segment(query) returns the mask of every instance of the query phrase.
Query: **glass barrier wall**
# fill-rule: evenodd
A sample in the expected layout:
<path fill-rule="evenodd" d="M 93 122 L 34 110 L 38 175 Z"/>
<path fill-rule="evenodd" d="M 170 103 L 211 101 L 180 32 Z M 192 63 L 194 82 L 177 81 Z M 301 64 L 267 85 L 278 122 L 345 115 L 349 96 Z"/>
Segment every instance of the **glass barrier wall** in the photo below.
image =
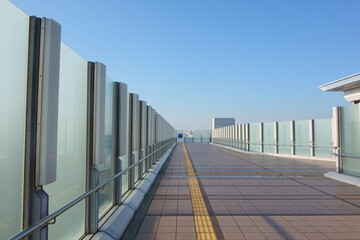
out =
<path fill-rule="evenodd" d="M 360 157 L 360 149 L 359 145 L 360 141 L 360 127 L 359 104 L 348 105 L 350 106 L 341 107 L 341 116 L 341 148 L 342 154 L 351 156 Z M 360 159 L 351 157 L 342 157 L 342 164 L 343 172 L 347 174 L 353 175 L 360 176 Z"/>
<path fill-rule="evenodd" d="M 182 142 L 193 143 L 191 142 L 198 143 L 209 143 L 211 139 L 211 131 L 209 130 L 177 130 L 177 142 Z M 179 134 L 182 134 L 182 136 L 180 139 Z"/>
<path fill-rule="evenodd" d="M 290 122 L 288 121 L 284 121 L 282 122 L 278 122 L 278 153 L 281 154 L 291 154 L 291 150 L 290 131 Z"/>
<path fill-rule="evenodd" d="M 332 137 L 332 119 L 317 119 L 315 120 L 314 121 L 314 143 L 315 147 L 314 152 L 315 156 L 329 156 L 331 155 L 333 150 L 332 148 L 333 144 Z"/>
<path fill-rule="evenodd" d="M 202 142 L 202 134 L 200 130 L 194 130 L 193 132 L 193 136 L 194 142 L 198 142 L 196 143 Z"/>
<path fill-rule="evenodd" d="M 211 142 L 237 148 L 246 151 L 250 151 L 270 153 L 275 153 L 288 155 L 315 156 L 325 157 L 329 158 L 332 157 L 332 119 L 318 119 L 316 120 L 305 120 L 291 121 L 273 122 L 242 124 L 230 127 L 225 127 L 212 130 L 211 135 L 212 133 Z M 236 136 L 239 139 L 231 139 Z M 276 145 L 275 140 L 279 143 Z M 313 132 L 309 133 L 311 129 Z M 295 151 L 293 152 L 293 147 Z"/>
<path fill-rule="evenodd" d="M 260 138 L 260 130 L 259 123 L 250 123 L 249 126 L 249 133 L 250 139 L 249 137 L 250 143 L 250 151 L 254 151 L 258 152 L 261 151 Z"/>
<path fill-rule="evenodd" d="M 49 213 L 52 213 L 72 200 L 84 193 L 86 188 L 86 133 L 87 111 L 87 62 L 65 44 L 61 44 L 60 74 L 59 85 L 58 132 L 57 178 L 55 182 L 43 187 L 49 196 Z M 49 226 L 49 235 L 50 239 L 64 239 L 79 238 L 84 234 L 85 228 L 85 204 L 83 200 L 82 202 L 63 214 L 57 220 L 57 224 Z"/>
<path fill-rule="evenodd" d="M 274 123 L 272 122 L 267 122 L 263 123 L 263 146 L 264 152 L 269 153 L 273 153 L 275 152 L 274 139 Z"/>
<path fill-rule="evenodd" d="M 88 185 L 88 174 L 87 152 L 95 152 L 96 169 L 99 173 L 99 183 L 115 175 L 114 136 L 114 126 L 120 122 L 114 122 L 114 115 L 113 82 L 110 78 L 106 78 L 105 91 L 105 99 L 96 94 L 96 100 L 101 99 L 106 100 L 101 102 L 106 107 L 99 107 L 101 113 L 96 116 L 96 123 L 101 123 L 101 127 L 94 128 L 96 136 L 95 147 L 89 142 L 87 130 L 88 118 L 88 97 L 88 69 L 89 63 L 66 45 L 61 42 L 60 55 L 60 60 L 57 138 L 57 164 L 55 181 L 42 187 L 48 196 L 48 202 L 44 201 L 34 208 L 40 207 L 42 212 L 47 211 L 51 214 L 57 211 L 86 192 Z M 29 215 L 29 219 L 37 219 L 38 212 L 28 208 L 23 209 L 25 142 L 26 107 L 27 95 L 29 39 L 29 16 L 24 13 L 7 0 L 0 0 L 0 13 L 1 27 L 0 50 L 1 54 L 0 63 L 0 109 L 2 113 L 0 120 L 0 191 L 5 194 L 0 194 L 0 239 L 7 239 L 21 232 L 24 217 Z M 93 218 L 91 222 L 97 221 L 96 214 L 86 213 L 85 199 L 57 217 L 54 224 L 48 224 L 48 239 L 81 239 L 85 233 L 85 218 Z M 175 143 L 176 136 L 174 128 L 161 116 L 156 124 L 154 119 L 148 126 L 149 130 L 147 134 L 153 141 L 144 147 L 151 153 L 160 147 L 165 147 L 152 156 L 150 167 Z M 95 207 L 99 212 L 101 218 L 114 204 L 114 183 L 111 182 L 99 190 L 97 206 Z M 122 194 L 129 190 L 129 179 L 136 179 L 142 176 L 138 171 L 134 172 L 135 176 L 129 176 L 129 170 L 126 175 L 122 175 Z M 123 170 L 129 166 L 129 152 L 124 151 L 121 158 Z M 121 107 L 121 117 L 128 115 L 129 104 L 124 101 Z M 35 149 L 37 143 L 29 142 L 30 146 Z M 30 199 L 26 202 L 38 204 L 34 199 Z M 130 135 L 128 126 L 125 135 Z M 30 158 L 29 162 L 34 163 L 34 159 Z M 29 198 L 36 197 L 29 193 Z M 48 95 L 47 89 L 42 93 Z M 48 171 L 45 167 L 40 171 Z M 125 141 L 128 147 L 128 137 Z M 26 186 L 30 189 L 36 186 Z"/>
<path fill-rule="evenodd" d="M 29 29 L 29 17 L 16 7 L 10 1 L 0 0 L 0 24 L 1 28 L 0 47 L 0 67 L 1 71 L 0 84 L 0 109 L 1 113 L 0 122 L 0 189 L 2 193 L 0 195 L 0 239 L 7 239 L 21 230 L 22 222 L 22 213 L 24 157 L 26 102 L 27 78 L 28 51 Z M 11 187 L 8 186 L 11 182 Z"/>
<path fill-rule="evenodd" d="M 309 120 L 298 120 L 300 121 L 295 121 L 295 147 L 295 154 L 298 155 L 310 156 L 311 155 L 311 151 L 309 133 Z"/>

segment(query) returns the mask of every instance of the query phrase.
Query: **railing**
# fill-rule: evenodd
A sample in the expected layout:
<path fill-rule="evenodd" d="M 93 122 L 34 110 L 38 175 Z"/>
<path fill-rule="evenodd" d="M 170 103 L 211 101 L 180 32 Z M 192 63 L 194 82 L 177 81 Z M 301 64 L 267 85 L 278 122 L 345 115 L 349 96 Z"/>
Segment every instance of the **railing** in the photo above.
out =
<path fill-rule="evenodd" d="M 341 154 L 333 153 L 332 155 L 343 157 L 347 157 L 352 158 L 360 159 L 360 156 L 349 155 L 345 154 Z"/>
<path fill-rule="evenodd" d="M 57 217 L 83 200 L 88 197 L 95 192 L 98 191 L 110 182 L 123 175 L 131 169 L 136 166 L 139 166 L 143 161 L 147 160 L 151 156 L 158 152 L 166 147 L 173 142 L 170 142 L 144 157 L 137 162 L 129 166 L 123 170 L 104 181 L 93 188 L 67 204 L 53 213 L 44 218 L 32 226 L 28 228 L 16 235 L 11 238 L 11 240 L 17 240 L 22 239 L 28 236 L 37 230 L 49 224 L 54 224 L 50 222 L 53 220 L 55 224 Z"/>
<path fill-rule="evenodd" d="M 260 152 L 274 154 L 279 154 L 322 157 L 331 158 L 333 152 L 335 152 L 335 148 L 332 140 L 332 119 L 312 119 L 309 120 L 273 122 L 247 123 L 229 126 L 212 130 L 212 142 L 223 145 L 240 149 L 245 151 Z"/>

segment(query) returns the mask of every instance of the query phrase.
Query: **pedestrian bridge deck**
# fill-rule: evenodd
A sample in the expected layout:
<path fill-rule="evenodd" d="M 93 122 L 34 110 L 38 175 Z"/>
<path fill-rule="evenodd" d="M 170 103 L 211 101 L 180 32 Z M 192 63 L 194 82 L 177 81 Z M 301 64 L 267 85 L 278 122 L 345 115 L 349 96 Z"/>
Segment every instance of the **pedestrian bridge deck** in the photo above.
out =
<path fill-rule="evenodd" d="M 325 178 L 322 174 L 335 169 L 335 163 L 331 162 L 277 157 L 237 152 L 209 144 L 193 143 L 177 144 L 169 160 L 159 185 L 136 234 L 136 239 L 142 240 L 153 239 L 253 239 L 257 240 L 266 239 L 360 239 L 360 188 L 333 180 Z"/>

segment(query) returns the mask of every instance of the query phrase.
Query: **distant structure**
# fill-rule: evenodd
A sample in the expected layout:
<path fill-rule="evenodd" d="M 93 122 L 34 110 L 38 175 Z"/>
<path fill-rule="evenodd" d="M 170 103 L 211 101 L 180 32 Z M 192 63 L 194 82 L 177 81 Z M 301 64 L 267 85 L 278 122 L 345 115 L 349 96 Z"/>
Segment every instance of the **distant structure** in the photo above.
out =
<path fill-rule="evenodd" d="M 348 102 L 359 103 L 360 101 L 360 73 L 356 73 L 356 74 L 343 78 L 327 84 L 318 87 L 322 90 L 325 91 L 343 91 L 345 100 L 350 101 Z"/>
<path fill-rule="evenodd" d="M 212 118 L 212 129 L 220 128 L 232 125 L 236 124 L 235 123 L 235 119 L 233 118 Z"/>

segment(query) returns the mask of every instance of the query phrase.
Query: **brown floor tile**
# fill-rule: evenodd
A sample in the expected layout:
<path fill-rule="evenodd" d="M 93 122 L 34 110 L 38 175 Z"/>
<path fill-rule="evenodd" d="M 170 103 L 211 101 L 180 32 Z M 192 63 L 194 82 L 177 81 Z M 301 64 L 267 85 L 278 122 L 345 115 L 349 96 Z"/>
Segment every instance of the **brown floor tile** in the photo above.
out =
<path fill-rule="evenodd" d="M 220 226 L 220 227 L 223 233 L 224 232 L 241 232 L 240 228 L 236 226 Z"/>
<path fill-rule="evenodd" d="M 223 232 L 223 233 L 225 240 L 241 240 L 246 239 L 245 237 L 242 233 L 236 232 Z"/>
<path fill-rule="evenodd" d="M 176 231 L 179 233 L 193 233 L 191 232 L 195 233 L 195 226 L 177 226 Z"/>
<path fill-rule="evenodd" d="M 176 226 L 159 226 L 157 229 L 158 234 L 159 232 L 164 233 L 171 233 L 176 232 Z"/>
<path fill-rule="evenodd" d="M 248 233 L 244 233 L 246 239 L 249 240 L 264 240 L 266 239 L 265 235 L 264 235 L 261 233 L 255 233 L 252 232 Z"/>
<path fill-rule="evenodd" d="M 175 240 L 176 238 L 176 237 L 175 233 L 166 233 L 160 232 L 156 234 L 155 239 L 156 240 Z"/>
<path fill-rule="evenodd" d="M 154 240 L 155 238 L 155 233 L 139 232 L 141 233 L 138 233 L 135 240 Z"/>
<path fill-rule="evenodd" d="M 323 233 L 327 238 L 331 240 L 336 240 L 334 239 L 338 240 L 349 239 L 349 238 L 346 233 L 340 233 L 334 232 L 336 233 Z"/>
<path fill-rule="evenodd" d="M 176 233 L 176 240 L 190 240 L 194 239 L 194 240 L 196 239 L 196 235 L 195 233 L 187 232 L 180 232 Z"/>
<path fill-rule="evenodd" d="M 255 223 L 250 220 L 245 221 L 241 220 L 240 221 L 236 221 L 236 223 L 237 223 L 239 227 L 254 227 L 256 226 Z"/>
<path fill-rule="evenodd" d="M 315 240 L 323 240 L 328 239 L 324 234 L 320 233 L 316 232 L 318 233 L 304 233 L 304 234 L 308 239 Z"/>

